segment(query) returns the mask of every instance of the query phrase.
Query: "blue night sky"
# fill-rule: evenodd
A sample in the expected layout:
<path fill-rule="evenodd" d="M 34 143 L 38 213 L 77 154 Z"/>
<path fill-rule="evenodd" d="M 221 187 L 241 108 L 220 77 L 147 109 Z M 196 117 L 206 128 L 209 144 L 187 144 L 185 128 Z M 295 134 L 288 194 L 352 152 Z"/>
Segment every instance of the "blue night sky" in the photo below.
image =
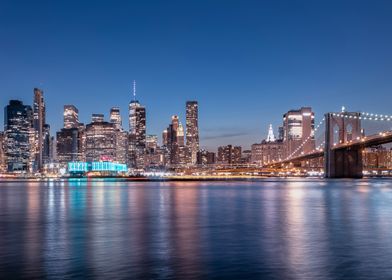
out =
<path fill-rule="evenodd" d="M 170 116 L 177 113 L 185 124 L 185 101 L 194 99 L 199 101 L 201 146 L 211 148 L 221 144 L 240 144 L 246 147 L 266 137 L 269 122 L 276 127 L 281 124 L 282 115 L 285 111 L 303 106 L 313 106 L 317 121 L 325 111 L 338 111 L 343 104 L 349 109 L 392 114 L 392 1 L 232 1 L 228 0 L 212 1 L 16 1 L 0 0 L 0 106 L 4 107 L 10 99 L 20 99 L 28 104 L 32 103 L 33 87 L 42 87 L 45 92 L 48 120 L 53 133 L 62 126 L 62 108 L 64 104 L 74 104 L 79 108 L 81 121 L 88 123 L 92 113 L 104 113 L 107 118 L 111 106 L 121 106 L 124 127 L 128 128 L 127 107 L 131 97 L 131 81 L 136 79 L 138 99 L 147 107 L 147 129 L 149 134 L 160 134 L 170 121 Z"/>

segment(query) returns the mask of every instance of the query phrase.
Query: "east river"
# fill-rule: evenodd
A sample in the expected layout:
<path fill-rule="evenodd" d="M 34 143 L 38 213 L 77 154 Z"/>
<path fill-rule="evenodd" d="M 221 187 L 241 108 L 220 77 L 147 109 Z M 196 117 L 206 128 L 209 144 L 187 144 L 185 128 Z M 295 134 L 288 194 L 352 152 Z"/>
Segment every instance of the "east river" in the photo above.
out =
<path fill-rule="evenodd" d="M 274 180 L 253 181 L 179 182 L 126 182 L 106 180 L 91 181 L 79 180 L 43 182 L 0 182 L 0 279 L 234 279 L 392 279 L 392 180 L 312 180 L 300 179 Z"/>

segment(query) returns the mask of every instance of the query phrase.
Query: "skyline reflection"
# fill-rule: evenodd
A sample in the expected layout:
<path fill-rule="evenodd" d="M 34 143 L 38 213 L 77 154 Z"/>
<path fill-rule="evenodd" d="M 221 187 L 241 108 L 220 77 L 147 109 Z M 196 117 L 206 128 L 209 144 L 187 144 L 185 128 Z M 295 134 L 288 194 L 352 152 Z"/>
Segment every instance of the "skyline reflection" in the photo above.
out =
<path fill-rule="evenodd" d="M 6 278 L 54 278 L 58 275 L 69 277 L 89 276 L 94 277 L 123 277 L 131 275 L 136 278 L 173 279 L 197 279 L 215 275 L 230 279 L 247 278 L 336 279 L 336 275 L 343 277 L 342 271 L 353 277 L 367 276 L 382 279 L 391 276 L 389 263 L 378 260 L 392 257 L 391 233 L 392 229 L 392 190 L 389 183 L 377 181 L 344 181 L 268 180 L 257 182 L 130 182 L 74 180 L 62 182 L 3 182 L 0 187 L 0 269 Z"/>

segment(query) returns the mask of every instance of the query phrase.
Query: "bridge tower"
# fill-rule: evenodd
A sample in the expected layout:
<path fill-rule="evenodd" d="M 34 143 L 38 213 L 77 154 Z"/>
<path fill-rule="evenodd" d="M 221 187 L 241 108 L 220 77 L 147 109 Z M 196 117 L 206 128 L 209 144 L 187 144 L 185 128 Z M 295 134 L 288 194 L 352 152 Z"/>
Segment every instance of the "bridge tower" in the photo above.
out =
<path fill-rule="evenodd" d="M 360 148 L 351 148 L 349 147 L 334 149 L 335 146 L 341 144 L 346 143 L 359 137 L 361 137 L 361 126 L 360 113 L 354 112 L 343 112 L 339 113 L 329 113 L 325 114 L 325 147 L 324 152 L 325 178 L 362 178 L 363 174 L 362 152 Z"/>

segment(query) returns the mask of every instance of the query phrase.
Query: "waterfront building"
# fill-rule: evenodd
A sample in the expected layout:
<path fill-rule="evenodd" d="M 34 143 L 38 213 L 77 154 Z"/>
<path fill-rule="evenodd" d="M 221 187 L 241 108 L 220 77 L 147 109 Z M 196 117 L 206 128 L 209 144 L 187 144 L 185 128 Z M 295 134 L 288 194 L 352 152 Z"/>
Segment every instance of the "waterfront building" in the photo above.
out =
<path fill-rule="evenodd" d="M 133 100 L 129 104 L 129 146 L 128 144 L 129 161 L 130 167 L 139 169 L 144 167 L 145 162 L 144 158 L 146 153 L 146 108 L 140 104 L 138 100 L 136 100 L 136 85 L 134 80 L 133 89 Z"/>
<path fill-rule="evenodd" d="M 215 154 L 214 152 L 210 152 L 204 149 L 203 149 L 197 152 L 197 164 L 200 165 L 209 165 L 214 164 L 216 163 Z"/>
<path fill-rule="evenodd" d="M 251 147 L 251 162 L 260 166 L 274 162 L 277 162 L 283 160 L 284 154 L 284 148 L 283 141 L 279 140 L 277 140 L 273 142 L 268 142 L 264 139 L 261 143 L 253 144 Z"/>
<path fill-rule="evenodd" d="M 6 164 L 5 149 L 5 134 L 4 132 L 0 132 L 0 173 L 2 173 L 6 171 Z"/>
<path fill-rule="evenodd" d="M 244 150 L 243 152 L 242 150 L 241 160 L 241 164 L 247 164 L 251 163 L 251 150 Z"/>
<path fill-rule="evenodd" d="M 85 128 L 84 124 L 79 122 L 78 109 L 73 105 L 65 105 L 63 114 L 64 118 L 63 128 L 56 133 L 56 139 L 54 144 L 52 144 L 56 146 L 55 152 L 53 152 L 53 159 L 55 156 L 61 168 L 66 168 L 68 163 L 72 161 L 85 161 L 85 149 L 86 145 L 85 140 Z M 94 114 L 92 119 L 98 120 L 104 118 L 99 114 Z"/>
<path fill-rule="evenodd" d="M 384 146 L 381 145 L 377 146 L 364 149 L 362 155 L 364 168 L 369 169 L 391 169 L 392 167 L 392 150 L 391 148 L 387 148 Z"/>
<path fill-rule="evenodd" d="M 226 146 L 222 146 L 218 147 L 218 155 L 217 159 L 218 163 L 235 164 L 241 164 L 242 150 L 241 146 L 237 146 L 227 145 Z"/>
<path fill-rule="evenodd" d="M 309 153 L 315 149 L 314 128 L 314 113 L 310 107 L 303 107 L 297 110 L 291 110 L 284 114 L 283 119 L 283 139 L 285 151 L 285 157 L 291 156 L 294 153 L 292 152 L 299 151 L 295 154 L 299 155 L 303 152 L 304 153 Z M 302 143 L 306 143 L 301 147 L 300 147 Z"/>
<path fill-rule="evenodd" d="M 56 136 L 57 140 L 56 142 L 57 152 L 57 159 L 61 167 L 65 168 L 69 162 L 76 161 L 84 161 L 83 145 L 83 141 L 84 139 L 83 135 L 83 131 L 78 128 L 64 128 L 57 132 Z"/>
<path fill-rule="evenodd" d="M 35 144 L 35 133 L 33 127 L 33 112 L 31 106 L 24 105 L 22 101 L 16 100 L 11 100 L 5 108 L 4 121 L 4 142 L 5 140 L 4 149 L 6 160 L 6 168 L 8 172 L 24 172 L 22 173 L 32 172 L 32 162 L 35 156 L 33 148 Z"/>
<path fill-rule="evenodd" d="M 199 138 L 198 115 L 198 102 L 196 101 L 187 101 L 186 104 L 186 147 L 188 148 L 189 154 L 189 162 L 194 165 L 197 161 L 197 153 L 199 150 Z"/>
<path fill-rule="evenodd" d="M 279 161 L 283 159 L 284 155 L 284 147 L 282 139 L 275 139 L 272 126 L 271 124 L 269 127 L 267 138 L 260 143 L 254 144 L 251 147 L 251 155 L 250 162 L 256 164 L 260 166 L 270 163 Z"/>
<path fill-rule="evenodd" d="M 97 161 L 117 161 L 116 150 L 117 141 L 116 137 L 117 135 L 115 125 L 112 123 L 104 121 L 103 114 L 102 117 L 97 117 L 97 114 L 94 114 L 91 123 L 86 125 L 86 161 L 90 162 Z"/>
<path fill-rule="evenodd" d="M 34 150 L 35 154 L 34 165 L 34 171 L 39 171 L 40 173 L 43 169 L 43 164 L 49 161 L 49 156 L 50 134 L 50 126 L 46 122 L 46 111 L 44 99 L 44 94 L 42 90 L 34 87 L 33 117 L 33 126 L 35 133 L 35 146 Z"/>
<path fill-rule="evenodd" d="M 73 105 L 64 105 L 64 111 L 63 115 L 64 123 L 64 128 L 68 129 L 71 128 L 75 128 L 79 127 L 79 112 L 77 108 Z"/>

